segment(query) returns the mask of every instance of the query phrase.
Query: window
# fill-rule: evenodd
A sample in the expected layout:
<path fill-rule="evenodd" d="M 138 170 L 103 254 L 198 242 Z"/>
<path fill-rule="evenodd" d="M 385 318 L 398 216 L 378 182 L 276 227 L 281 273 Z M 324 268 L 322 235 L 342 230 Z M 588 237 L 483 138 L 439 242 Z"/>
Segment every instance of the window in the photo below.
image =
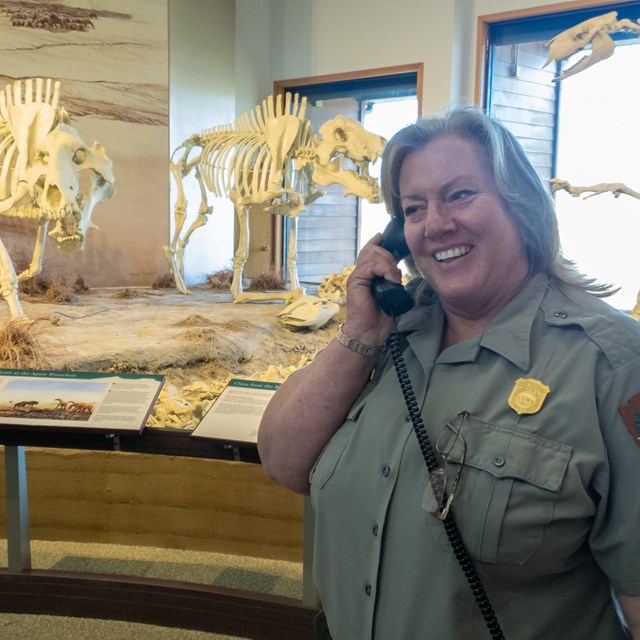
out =
<path fill-rule="evenodd" d="M 594 186 L 600 183 L 622 182 L 631 189 L 640 192 L 640 156 L 632 151 L 640 144 L 636 105 L 640 104 L 640 40 L 630 32 L 612 33 L 616 46 L 613 56 L 560 82 L 552 81 L 560 72 L 590 52 L 580 52 L 564 63 L 543 68 L 548 56 L 546 44 L 550 38 L 590 18 L 616 10 L 618 20 L 626 18 L 636 22 L 640 16 L 640 1 L 603 4 L 598 6 L 552 14 L 548 13 L 525 17 L 486 21 L 487 50 L 484 92 L 485 106 L 505 123 L 521 141 L 544 180 L 556 177 L 569 181 L 573 186 Z M 634 306 L 640 283 L 640 270 L 633 270 L 634 240 L 640 232 L 640 200 L 623 194 L 616 199 L 610 192 L 587 198 L 574 198 L 565 191 L 555 193 L 562 244 L 566 256 L 575 261 L 580 270 L 601 282 L 607 282 L 620 287 L 622 291 L 607 300 L 616 306 L 628 310 Z"/>
<path fill-rule="evenodd" d="M 384 69 L 378 69 L 365 72 L 277 82 L 275 93 L 296 92 L 307 98 L 307 115 L 316 133 L 322 123 L 339 114 L 361 122 L 366 129 L 388 138 L 398 130 L 418 117 L 420 112 L 422 64 Z M 383 228 L 388 220 L 383 204 L 372 205 L 353 196 L 344 197 L 342 187 L 335 186 L 326 188 L 327 194 L 307 207 L 298 220 L 297 246 L 299 279 L 304 284 L 317 284 L 332 272 L 338 273 L 355 263 L 357 252 L 370 237 Z M 282 239 L 281 260 L 286 263 L 287 219 L 281 234 Z M 379 175 L 380 165 L 379 161 L 369 169 L 372 176 Z"/>

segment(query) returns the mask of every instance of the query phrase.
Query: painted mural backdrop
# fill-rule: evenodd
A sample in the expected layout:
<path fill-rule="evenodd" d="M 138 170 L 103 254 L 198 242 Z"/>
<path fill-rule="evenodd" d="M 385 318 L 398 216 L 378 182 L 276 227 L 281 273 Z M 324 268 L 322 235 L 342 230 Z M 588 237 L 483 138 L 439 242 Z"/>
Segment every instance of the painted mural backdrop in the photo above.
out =
<path fill-rule="evenodd" d="M 169 222 L 168 135 L 168 21 L 166 0 L 67 0 L 47 1 L 0 0 L 0 88 L 17 79 L 32 77 L 50 77 L 61 81 L 60 104 L 66 108 L 75 127 L 88 145 L 95 140 L 103 144 L 114 165 L 116 192 L 112 199 L 96 208 L 93 220 L 100 229 L 89 233 L 84 251 L 63 256 L 50 244 L 45 255 L 45 269 L 60 271 L 72 278 L 82 276 L 90 287 L 134 285 L 149 285 L 167 268 L 162 246 L 167 243 Z M 11 252 L 31 251 L 33 231 L 26 222 L 2 220 L 0 224 L 0 234 Z"/>

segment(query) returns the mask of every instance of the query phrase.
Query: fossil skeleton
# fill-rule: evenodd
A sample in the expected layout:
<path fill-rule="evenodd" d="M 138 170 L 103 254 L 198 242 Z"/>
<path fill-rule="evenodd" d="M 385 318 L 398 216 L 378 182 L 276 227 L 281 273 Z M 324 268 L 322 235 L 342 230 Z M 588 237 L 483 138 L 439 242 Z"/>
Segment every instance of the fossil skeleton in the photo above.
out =
<path fill-rule="evenodd" d="M 617 20 L 617 12 L 613 11 L 584 21 L 573 27 L 562 32 L 550 40 L 545 44 L 549 49 L 548 59 L 543 66 L 547 66 L 552 61 L 560 62 L 591 44 L 591 54 L 583 56 L 577 63 L 562 72 L 554 81 L 561 81 L 584 70 L 613 55 L 615 48 L 615 43 L 609 34 L 625 31 L 633 33 L 640 37 L 640 24 L 635 23 L 628 19 Z"/>
<path fill-rule="evenodd" d="M 584 194 L 584 200 L 604 193 L 610 193 L 616 198 L 624 194 L 640 200 L 640 193 L 634 190 L 622 183 L 600 183 L 589 186 L 575 186 L 564 180 L 553 177 L 550 181 L 552 188 L 552 192 L 563 190 L 570 194 L 573 197 L 578 197 Z"/>
<path fill-rule="evenodd" d="M 19 282 L 41 273 L 45 242 L 49 235 L 64 252 L 82 249 L 88 228 L 93 226 L 91 219 L 94 206 L 111 197 L 114 191 L 114 180 L 111 162 L 102 146 L 95 141 L 90 147 L 81 139 L 76 129 L 70 126 L 68 114 L 59 104 L 59 82 L 39 78 L 9 83 L 0 94 L 0 215 L 36 220 L 38 224 L 35 248 L 29 268 L 16 275 L 12 260 L 4 244 L 0 240 L 0 292 L 7 303 L 12 319 L 27 318 L 18 296 Z M 91 170 L 95 176 L 89 185 L 81 181 L 80 174 L 86 170 Z M 51 221 L 56 226 L 48 232 Z"/>
<path fill-rule="evenodd" d="M 184 280 L 184 251 L 192 233 L 205 224 L 212 211 L 207 199 L 208 192 L 217 197 L 228 197 L 233 202 L 238 221 L 239 237 L 233 263 L 233 277 L 231 292 L 235 302 L 251 299 L 262 299 L 270 294 L 242 293 L 242 270 L 248 257 L 249 237 L 249 213 L 251 205 L 263 205 L 265 211 L 271 214 L 287 216 L 290 221 L 287 266 L 291 290 L 300 289 L 296 267 L 297 216 L 310 204 L 326 193 L 319 187 L 338 184 L 345 188 L 345 195 L 352 194 L 376 203 L 381 199 L 377 180 L 369 176 L 368 168 L 381 154 L 385 141 L 382 137 L 368 132 L 357 122 L 339 115 L 324 123 L 319 130 L 320 138 L 314 134 L 309 120 L 305 119 L 306 99 L 286 93 L 283 104 L 282 96 L 270 97 L 252 111 L 242 116 L 231 125 L 224 125 L 193 135 L 173 151 L 169 168 L 177 186 L 177 197 L 174 208 L 175 230 L 169 246 L 164 247 L 178 290 L 183 293 L 189 293 Z M 198 213 L 192 224 L 185 230 L 187 203 L 182 181 L 193 171 L 199 186 L 201 201 Z M 344 159 L 352 161 L 361 172 L 343 166 Z M 189 158 L 193 149 L 200 150 L 193 158 Z"/>
<path fill-rule="evenodd" d="M 302 354 L 296 363 L 289 365 L 268 365 L 267 369 L 248 376 L 228 376 L 224 379 L 209 382 L 197 381 L 180 388 L 170 385 L 165 385 L 160 392 L 152 413 L 147 420 L 146 427 L 162 427 L 184 429 L 192 429 L 196 427 L 232 378 L 239 378 L 262 381 L 275 382 L 283 382 L 294 372 L 310 363 L 315 357 L 316 353 Z"/>

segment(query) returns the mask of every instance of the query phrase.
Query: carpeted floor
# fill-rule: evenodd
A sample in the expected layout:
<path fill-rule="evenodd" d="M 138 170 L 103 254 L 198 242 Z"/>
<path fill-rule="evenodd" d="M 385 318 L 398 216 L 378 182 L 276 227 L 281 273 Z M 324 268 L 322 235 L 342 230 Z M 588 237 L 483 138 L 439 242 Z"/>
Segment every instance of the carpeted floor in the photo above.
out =
<path fill-rule="evenodd" d="M 204 552 L 115 545 L 36 541 L 31 541 L 32 568 L 138 576 L 189 582 L 241 589 L 300 599 L 302 598 L 302 563 L 296 563 Z M 122 622 L 51 616 L 8 614 L 0 612 L 0 640 L 232 640 L 230 636 L 204 632 Z M 0 540 L 0 558 L 6 558 L 6 540 Z"/>
<path fill-rule="evenodd" d="M 115 621 L 90 620 L 77 618 L 7 614 L 0 614 L 0 639 L 5 640 L 242 640 L 235 637 L 190 630 L 185 630 Z"/>

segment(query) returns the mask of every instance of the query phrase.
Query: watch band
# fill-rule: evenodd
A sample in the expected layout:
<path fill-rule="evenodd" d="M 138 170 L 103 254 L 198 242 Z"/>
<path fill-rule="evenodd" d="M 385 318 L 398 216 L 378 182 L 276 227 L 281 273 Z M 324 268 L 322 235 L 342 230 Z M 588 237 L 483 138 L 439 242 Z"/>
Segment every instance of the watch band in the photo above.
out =
<path fill-rule="evenodd" d="M 343 331 L 342 324 L 340 324 L 336 338 L 340 343 L 352 351 L 367 357 L 376 357 L 386 351 L 387 347 L 386 345 L 376 346 L 365 344 L 353 338 L 348 337 Z"/>

